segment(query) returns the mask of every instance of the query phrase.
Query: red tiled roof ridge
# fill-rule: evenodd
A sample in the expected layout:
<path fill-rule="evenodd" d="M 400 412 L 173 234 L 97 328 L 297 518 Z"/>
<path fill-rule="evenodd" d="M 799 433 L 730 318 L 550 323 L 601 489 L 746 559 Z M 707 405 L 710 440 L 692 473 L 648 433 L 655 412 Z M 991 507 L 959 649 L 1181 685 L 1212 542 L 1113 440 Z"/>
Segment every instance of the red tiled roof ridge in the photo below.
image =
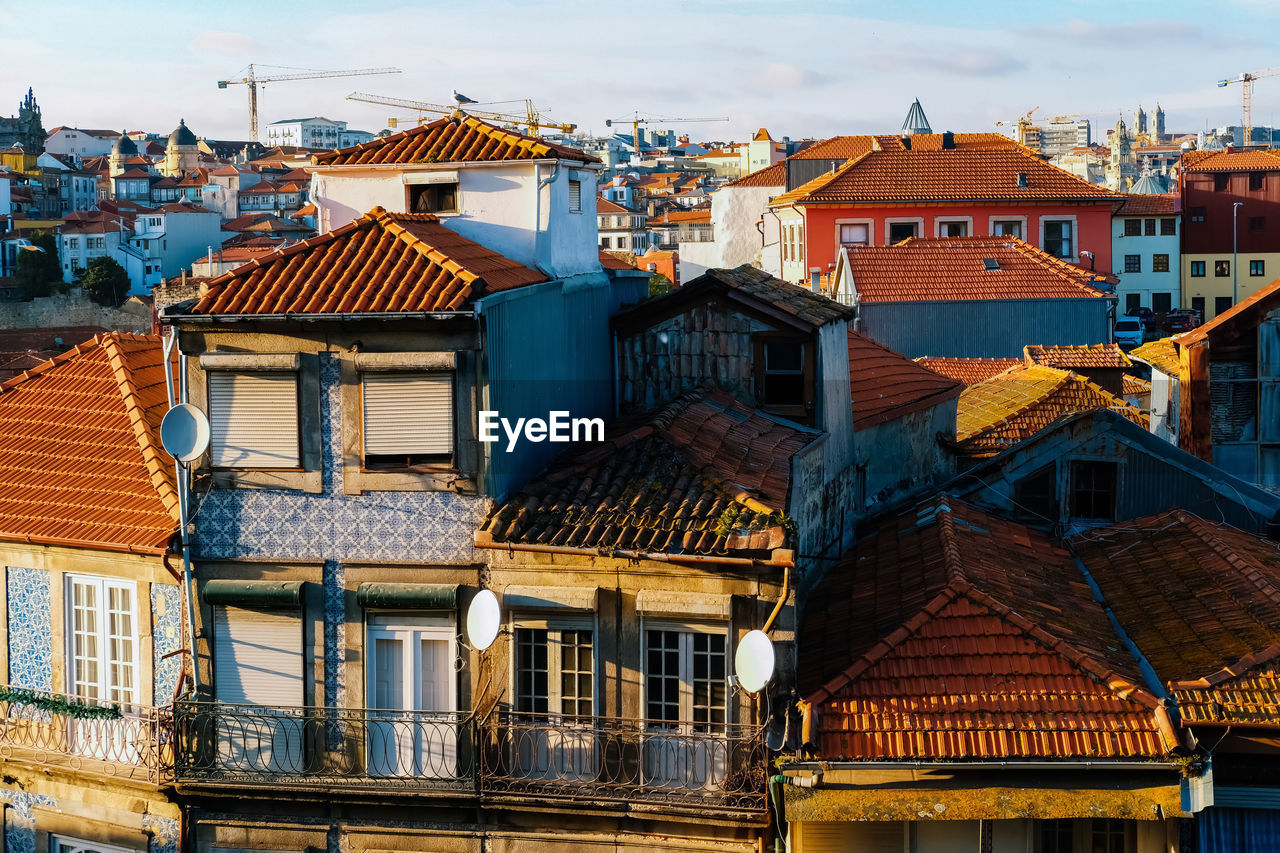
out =
<path fill-rule="evenodd" d="M 373 163 L 340 162 L 346 158 L 377 148 L 393 148 L 408 139 L 435 131 L 450 123 L 480 134 L 489 139 L 489 145 L 484 146 L 480 153 L 494 144 L 507 146 L 528 152 L 536 158 L 572 159 L 586 163 L 599 163 L 599 159 L 582 151 L 504 129 L 464 113 L 459 116 L 448 116 L 384 137 L 378 138 L 346 148 L 311 154 L 311 166 L 365 166 Z M 474 151 L 477 143 L 471 143 L 462 159 L 435 160 L 433 155 L 440 149 L 444 140 L 438 140 L 428 151 L 406 163 L 433 162 L 465 162 Z"/>
<path fill-rule="evenodd" d="M 1099 343 L 1097 344 L 1076 344 L 1054 345 L 1030 344 L 1025 345 L 1023 349 L 1025 363 L 1044 363 L 1048 366 L 1056 366 L 1041 360 L 1060 355 L 1083 354 L 1112 356 L 1118 363 L 1108 366 L 1121 367 L 1131 367 L 1132 363 L 1129 358 L 1116 343 Z"/>
<path fill-rule="evenodd" d="M 1234 662 L 1199 679 L 1169 682 L 1168 686 L 1171 691 L 1182 690 L 1207 690 L 1231 680 L 1240 677 L 1257 668 L 1273 661 L 1280 657 L 1280 643 L 1276 643 L 1256 652 L 1245 655 Z"/>
<path fill-rule="evenodd" d="M 998 426 L 1003 425 L 1024 414 L 1060 390 L 1075 379 L 1080 381 L 1084 378 L 1070 371 L 1038 364 L 1020 367 L 1014 367 L 983 382 L 991 382 L 1011 374 L 1016 370 L 1039 371 L 1057 377 L 1057 381 L 1036 398 L 1030 399 L 1021 407 L 1011 411 L 989 422 L 985 422 L 973 431 L 972 435 L 977 435 Z M 979 385 L 984 383 L 974 383 Z"/>

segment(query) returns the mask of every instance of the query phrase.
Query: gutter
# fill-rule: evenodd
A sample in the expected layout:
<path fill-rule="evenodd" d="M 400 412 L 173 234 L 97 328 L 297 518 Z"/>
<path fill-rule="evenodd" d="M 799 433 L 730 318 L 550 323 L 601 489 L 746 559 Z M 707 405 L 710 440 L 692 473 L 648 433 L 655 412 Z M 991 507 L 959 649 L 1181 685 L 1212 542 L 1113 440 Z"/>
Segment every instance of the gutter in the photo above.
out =
<path fill-rule="evenodd" d="M 488 531 L 477 531 L 474 537 L 474 548 L 581 556 L 608 557 L 682 564 L 783 568 L 788 570 L 794 566 L 794 552 L 783 549 L 774 550 L 768 561 L 749 558 L 675 554 L 615 549 L 593 550 L 561 546 L 516 544 L 494 541 Z"/>
<path fill-rule="evenodd" d="M 1055 761 L 949 761 L 807 761 L 791 763 L 786 767 L 817 773 L 836 770 L 901 770 L 918 769 L 941 770 L 1044 770 L 1048 771 L 1065 769 L 1080 770 L 1181 770 L 1184 765 L 1179 762 L 1159 760 L 1144 761 L 1130 760 L 1107 761 L 1103 760 L 1076 759 Z"/>
<path fill-rule="evenodd" d="M 475 314 L 471 311 L 441 312 L 350 312 L 323 314 L 240 314 L 194 315 L 161 313 L 159 320 L 163 323 L 191 322 L 198 323 L 209 323 L 251 321 L 323 321 L 327 322 L 371 319 L 384 320 L 419 319 L 449 320 L 459 318 L 471 318 Z"/>
<path fill-rule="evenodd" d="M 122 543 L 108 543 L 57 537 L 36 537 L 26 534 L 0 534 L 0 542 L 15 542 L 23 544 L 93 549 L 152 556 L 164 556 L 168 550 L 168 536 L 165 545 L 158 546 L 127 545 Z"/>

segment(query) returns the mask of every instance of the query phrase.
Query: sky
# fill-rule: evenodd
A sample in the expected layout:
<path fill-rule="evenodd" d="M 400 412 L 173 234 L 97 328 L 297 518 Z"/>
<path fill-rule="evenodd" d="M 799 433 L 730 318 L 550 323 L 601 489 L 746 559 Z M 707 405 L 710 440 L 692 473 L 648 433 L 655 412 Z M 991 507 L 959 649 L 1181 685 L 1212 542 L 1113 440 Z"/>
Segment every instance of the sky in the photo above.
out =
<path fill-rule="evenodd" d="M 695 140 L 738 140 L 765 126 L 776 139 L 898 131 L 913 99 L 919 97 L 934 131 L 984 132 L 1037 106 L 1036 118 L 1077 113 L 1092 120 L 1097 141 L 1122 113 L 1129 124 L 1139 103 L 1150 113 L 1158 100 L 1167 113 L 1167 130 L 1191 132 L 1240 121 L 1240 86 L 1216 87 L 1219 80 L 1280 65 L 1280 0 L 1217 0 L 1213 2 L 1093 0 L 1053 4 L 1021 0 L 966 1 L 671 0 L 667 2 L 456 0 L 366 4 L 333 0 L 241 0 L 101 3 L 58 0 L 56 23 L 0 32 L 0 114 L 15 114 L 28 85 L 34 88 L 46 129 L 60 125 L 169 132 L 182 117 L 198 135 L 218 139 L 247 139 L 247 94 L 243 85 L 217 89 L 217 80 L 243 77 L 252 61 L 261 76 L 298 69 L 345 69 L 398 66 L 401 74 L 268 83 L 260 88 L 260 123 L 320 114 L 375 133 L 405 111 L 344 100 L 353 91 L 441 103 L 455 90 L 504 111 L 531 97 L 547 116 L 595 133 L 606 133 L 605 120 L 641 115 L 674 118 L 728 117 L 728 122 L 652 122 L 688 134 Z M 1254 85 L 1254 123 L 1280 124 L 1279 76 Z"/>

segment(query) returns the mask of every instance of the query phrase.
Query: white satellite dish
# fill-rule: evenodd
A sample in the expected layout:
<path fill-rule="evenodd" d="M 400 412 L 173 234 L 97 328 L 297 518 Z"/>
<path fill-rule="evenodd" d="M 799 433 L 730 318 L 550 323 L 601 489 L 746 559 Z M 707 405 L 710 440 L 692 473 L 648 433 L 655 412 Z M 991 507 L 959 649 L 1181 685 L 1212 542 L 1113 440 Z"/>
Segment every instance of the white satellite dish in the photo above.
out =
<path fill-rule="evenodd" d="M 210 440 L 210 424 L 203 411 L 188 402 L 171 407 L 163 418 L 160 427 L 160 438 L 163 448 L 177 461 L 184 464 L 189 463 L 199 458 L 207 450 Z"/>
<path fill-rule="evenodd" d="M 754 694 L 760 692 L 773 676 L 775 665 L 775 650 L 769 637 L 762 630 L 752 630 L 745 635 L 738 645 L 735 655 L 735 670 L 739 683 L 746 691 Z"/>
<path fill-rule="evenodd" d="M 481 651 L 488 649 L 496 638 L 500 627 L 501 615 L 498 601 L 492 590 L 482 589 L 472 600 L 466 618 L 466 631 L 468 640 L 471 646 Z"/>

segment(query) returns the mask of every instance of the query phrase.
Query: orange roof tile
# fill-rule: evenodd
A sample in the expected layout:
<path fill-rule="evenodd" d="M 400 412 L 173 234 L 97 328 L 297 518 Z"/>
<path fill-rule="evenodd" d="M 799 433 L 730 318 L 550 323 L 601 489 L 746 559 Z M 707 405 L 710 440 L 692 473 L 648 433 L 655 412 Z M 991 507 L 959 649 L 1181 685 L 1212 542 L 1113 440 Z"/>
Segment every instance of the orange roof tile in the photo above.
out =
<path fill-rule="evenodd" d="M 937 373 L 851 329 L 847 332 L 854 431 L 862 430 L 959 397 L 963 386 L 960 382 Z"/>
<path fill-rule="evenodd" d="M 639 268 L 619 254 L 601 250 L 599 254 L 601 264 L 605 269 L 620 270 L 637 270 Z"/>
<path fill-rule="evenodd" d="M 107 332 L 0 384 L 0 539 L 152 553 L 162 553 L 177 528 L 177 502 L 171 458 L 159 448 L 158 425 L 168 407 L 163 375 L 163 356 L 159 337 Z"/>
<path fill-rule="evenodd" d="M 605 198 L 601 197 L 597 199 L 597 214 L 615 215 L 618 214 L 630 214 L 634 212 L 627 208 Z"/>
<path fill-rule="evenodd" d="M 289 216 L 290 219 L 301 219 L 310 216 L 315 216 L 318 214 L 318 210 L 316 206 L 313 202 L 308 202 L 308 203 Z"/>
<path fill-rule="evenodd" d="M 500 161 L 546 159 L 559 159 L 587 163 L 599 163 L 598 159 L 579 150 L 503 129 L 470 116 L 461 119 L 447 117 L 385 137 L 344 149 L 312 155 L 312 164 L 324 166 L 337 166 Z"/>
<path fill-rule="evenodd" d="M 1014 368 L 966 388 L 959 398 L 957 414 L 956 438 L 962 453 L 974 457 L 991 456 L 1033 435 L 1065 415 L 1107 408 L 1146 428 L 1149 424 L 1147 415 L 1078 374 L 1040 365 Z"/>
<path fill-rule="evenodd" d="M 711 224 L 711 210 L 706 208 L 691 210 L 669 210 L 657 216 L 649 218 L 646 222 L 647 226 L 672 225 L 681 223 L 706 224 Z"/>
<path fill-rule="evenodd" d="M 1259 171 L 1280 170 L 1280 150 L 1272 149 L 1257 149 L 1245 151 L 1192 151 L 1184 153 L 1181 159 L 1183 172 Z"/>
<path fill-rule="evenodd" d="M 1127 374 L 1123 375 L 1122 393 L 1126 396 L 1138 396 L 1150 393 L 1152 388 L 1151 383 L 1138 377 Z"/>
<path fill-rule="evenodd" d="M 783 161 L 723 184 L 724 187 L 744 187 L 753 186 L 784 187 L 786 182 L 786 169 L 785 162 Z"/>
<path fill-rule="evenodd" d="M 1065 547 L 1047 534 L 983 512 L 952 497 L 939 497 L 882 520 L 828 573 L 806 611 L 800 634 L 799 684 L 817 708 L 819 756 L 830 760 L 1124 757 L 1164 756 L 1168 745 L 1161 737 L 1156 697 L 1142 686 L 1140 667 L 1125 649 Z"/>
<path fill-rule="evenodd" d="M 912 238 L 893 246 L 869 246 L 846 251 L 853 284 L 862 303 L 1012 299 L 1110 298 L 1098 286 L 1108 278 L 1057 259 L 1016 237 L 971 237 L 967 238 Z M 995 259 L 999 269 L 986 269 L 985 259 Z"/>
<path fill-rule="evenodd" d="M 1025 345 L 1024 350 L 1025 364 L 1038 364 L 1061 369 L 1114 368 L 1121 369 L 1131 367 L 1133 363 L 1118 345 L 1113 343 L 1088 345 Z"/>
<path fill-rule="evenodd" d="M 919 357 L 916 362 L 939 374 L 953 378 L 967 386 L 988 379 L 1013 367 L 1023 365 L 1023 360 L 1014 358 L 963 358 Z"/>
<path fill-rule="evenodd" d="M 326 234 L 280 249 L 211 280 L 187 315 L 256 315 L 427 312 L 457 311 L 483 294 L 546 281 L 546 276 L 488 249 L 448 229 L 433 214 L 392 214 L 376 207 L 366 215 Z"/>
<path fill-rule="evenodd" d="M 1180 373 L 1180 359 L 1177 347 L 1172 337 L 1167 337 L 1162 339 L 1146 343 L 1132 350 L 1130 354 L 1131 358 L 1144 362 L 1167 375 L 1177 377 Z"/>
<path fill-rule="evenodd" d="M 777 517 L 787 506 L 793 456 L 817 438 L 817 434 L 758 413 L 720 391 L 690 393 L 658 412 L 613 426 L 602 443 L 587 443 L 570 448 L 545 473 L 524 487 L 521 495 L 492 510 L 476 542 L 562 547 L 604 553 L 616 551 L 716 555 L 781 548 L 788 538 Z"/>
<path fill-rule="evenodd" d="M 944 150 L 921 149 L 913 139 L 913 149 L 872 150 L 848 162 L 821 181 L 814 181 L 773 201 L 772 205 L 801 204 L 844 204 L 887 201 L 931 201 L 965 199 L 988 200 L 1036 200 L 1057 199 L 1117 201 L 1123 197 L 1047 163 L 1030 150 L 1015 143 Z M 1026 186 L 1019 186 L 1018 174 L 1026 175 Z"/>
<path fill-rule="evenodd" d="M 1142 194 L 1130 193 L 1123 196 L 1124 202 L 1114 215 L 1119 216 L 1170 216 L 1180 211 L 1180 196 L 1176 194 Z"/>

